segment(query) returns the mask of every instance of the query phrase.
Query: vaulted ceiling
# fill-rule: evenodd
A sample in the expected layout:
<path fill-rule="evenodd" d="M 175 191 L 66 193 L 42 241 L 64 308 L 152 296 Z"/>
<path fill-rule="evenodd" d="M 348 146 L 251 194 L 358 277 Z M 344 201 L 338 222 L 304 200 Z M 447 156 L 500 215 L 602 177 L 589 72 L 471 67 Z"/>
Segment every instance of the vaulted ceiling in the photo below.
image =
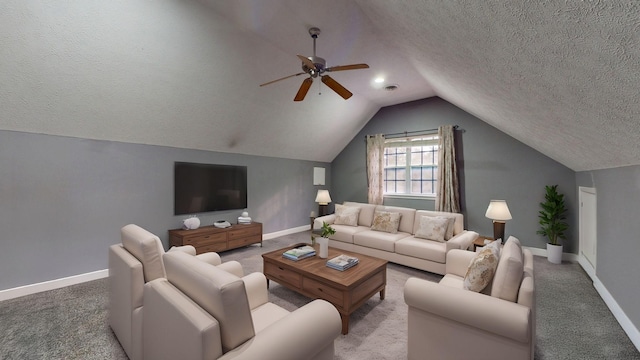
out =
<path fill-rule="evenodd" d="M 640 164 L 640 8 L 635 1 L 578 1 L 292 0 L 88 1 L 67 3 L 64 7 L 33 0 L 8 0 L 0 7 L 0 99 L 0 129 L 330 162 L 381 107 L 434 96 L 440 97 L 572 169 L 581 171 Z M 292 101 L 305 76 L 296 76 L 261 88 L 257 85 L 302 71 L 296 54 L 313 55 L 313 42 L 307 30 L 314 25 L 322 30 L 317 41 L 317 55 L 327 59 L 327 66 L 367 63 L 370 69 L 334 72 L 330 75 L 355 95 L 346 101 L 316 79 L 303 102 Z M 397 91 L 386 91 L 384 86 L 398 84 Z M 375 77 L 385 77 L 385 83 L 374 83 Z"/>

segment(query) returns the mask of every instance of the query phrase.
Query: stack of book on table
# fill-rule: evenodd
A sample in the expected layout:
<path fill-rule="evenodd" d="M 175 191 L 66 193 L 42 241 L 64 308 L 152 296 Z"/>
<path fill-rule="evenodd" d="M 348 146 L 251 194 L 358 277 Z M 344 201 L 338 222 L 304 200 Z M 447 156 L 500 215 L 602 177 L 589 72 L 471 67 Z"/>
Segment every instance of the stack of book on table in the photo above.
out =
<path fill-rule="evenodd" d="M 343 271 L 352 267 L 358 264 L 358 258 L 342 254 L 338 256 L 327 261 L 326 265 L 331 268 L 338 270 Z"/>
<path fill-rule="evenodd" d="M 292 260 L 297 261 L 306 258 L 310 257 L 315 256 L 316 253 L 314 248 L 308 245 L 297 247 L 289 250 L 283 253 L 283 257 Z"/>

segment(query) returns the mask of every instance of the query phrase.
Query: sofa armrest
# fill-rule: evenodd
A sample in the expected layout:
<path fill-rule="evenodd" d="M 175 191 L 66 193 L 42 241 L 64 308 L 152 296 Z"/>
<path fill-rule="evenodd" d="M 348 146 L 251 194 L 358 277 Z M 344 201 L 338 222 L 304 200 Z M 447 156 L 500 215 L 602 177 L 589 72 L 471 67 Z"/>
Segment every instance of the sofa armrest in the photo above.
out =
<path fill-rule="evenodd" d="M 320 230 L 323 224 L 323 222 L 325 222 L 329 224 L 333 224 L 335 220 L 336 216 L 335 214 L 331 214 L 329 215 L 322 216 L 315 219 L 314 220 L 314 225 L 313 229 L 316 230 Z"/>
<path fill-rule="evenodd" d="M 220 256 L 215 252 L 207 252 L 197 255 L 193 254 L 200 260 L 203 261 L 212 265 L 220 265 L 222 262 Z"/>
<path fill-rule="evenodd" d="M 168 252 L 175 251 L 181 251 L 191 255 L 194 256 L 196 255 L 196 248 L 191 245 L 185 245 L 183 246 L 172 246 L 168 251 Z"/>
<path fill-rule="evenodd" d="M 407 305 L 466 326 L 514 340 L 523 343 L 531 342 L 531 309 L 525 306 L 483 294 L 461 289 L 446 286 L 416 278 L 409 278 L 405 284 L 404 291 L 404 298 Z"/>
<path fill-rule="evenodd" d="M 447 248 L 447 252 L 452 249 L 458 249 L 465 250 L 469 249 L 475 240 L 478 236 L 478 233 L 473 231 L 464 230 L 450 239 L 446 243 Z"/>
<path fill-rule="evenodd" d="M 267 282 L 266 278 L 263 273 L 255 272 L 242 277 L 245 287 L 250 309 L 252 310 L 268 302 L 268 295 Z"/>
<path fill-rule="evenodd" d="M 335 307 L 324 300 L 314 300 L 271 325 L 240 346 L 228 352 L 218 359 L 251 360 L 255 359 L 276 360 L 289 360 L 312 359 L 322 352 L 326 352 L 327 347 L 333 348 L 333 341 L 341 334 L 341 318 Z"/>
<path fill-rule="evenodd" d="M 468 250 L 453 249 L 446 254 L 445 274 L 451 274 L 463 277 L 465 276 L 468 268 L 472 259 L 477 255 L 475 252 L 467 251 Z"/>
<path fill-rule="evenodd" d="M 241 264 L 237 261 L 230 261 L 226 262 L 216 266 L 216 267 L 239 277 L 243 277 L 244 275 L 244 271 Z"/>

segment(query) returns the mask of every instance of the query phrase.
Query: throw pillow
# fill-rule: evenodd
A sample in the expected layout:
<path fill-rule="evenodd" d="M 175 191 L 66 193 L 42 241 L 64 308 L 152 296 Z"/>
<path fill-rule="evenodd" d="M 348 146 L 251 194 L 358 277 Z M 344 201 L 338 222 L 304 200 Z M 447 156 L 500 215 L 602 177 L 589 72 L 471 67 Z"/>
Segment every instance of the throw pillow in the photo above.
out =
<path fill-rule="evenodd" d="M 336 217 L 334 221 L 334 225 L 340 225 L 357 226 L 360 209 L 359 207 L 343 206 L 345 205 L 336 204 Z"/>
<path fill-rule="evenodd" d="M 422 216 L 420 220 L 420 224 L 416 232 L 415 237 L 442 242 L 444 242 L 446 233 L 448 220 L 445 218 L 440 217 Z"/>
<path fill-rule="evenodd" d="M 445 240 L 447 241 L 453 237 L 455 218 L 453 217 L 439 216 L 437 217 L 447 219 L 447 227 L 445 235 Z"/>
<path fill-rule="evenodd" d="M 375 211 L 373 222 L 370 230 L 380 231 L 390 233 L 397 233 L 400 222 L 401 214 L 397 212 Z"/>
<path fill-rule="evenodd" d="M 468 268 L 464 278 L 464 289 L 476 292 L 482 291 L 492 280 L 498 263 L 498 259 L 493 250 L 487 246 L 478 253 L 472 260 Z"/>
<path fill-rule="evenodd" d="M 516 302 L 520 285 L 523 275 L 523 256 L 521 247 L 519 245 L 519 241 L 515 241 L 511 239 L 506 242 L 502 248 L 491 291 L 491 296 L 514 302 Z"/>

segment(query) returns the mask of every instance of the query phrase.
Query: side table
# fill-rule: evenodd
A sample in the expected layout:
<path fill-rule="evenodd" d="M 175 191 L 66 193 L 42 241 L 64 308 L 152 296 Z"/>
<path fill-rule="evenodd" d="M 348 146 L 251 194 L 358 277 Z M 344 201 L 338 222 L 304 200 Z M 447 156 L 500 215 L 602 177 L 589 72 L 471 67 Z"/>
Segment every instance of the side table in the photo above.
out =
<path fill-rule="evenodd" d="M 478 247 L 483 247 L 489 243 L 485 243 L 485 240 L 489 240 L 491 242 L 496 241 L 492 238 L 494 237 L 482 236 L 484 235 L 480 235 L 474 240 L 473 245 L 473 251 L 476 252 Z"/>

